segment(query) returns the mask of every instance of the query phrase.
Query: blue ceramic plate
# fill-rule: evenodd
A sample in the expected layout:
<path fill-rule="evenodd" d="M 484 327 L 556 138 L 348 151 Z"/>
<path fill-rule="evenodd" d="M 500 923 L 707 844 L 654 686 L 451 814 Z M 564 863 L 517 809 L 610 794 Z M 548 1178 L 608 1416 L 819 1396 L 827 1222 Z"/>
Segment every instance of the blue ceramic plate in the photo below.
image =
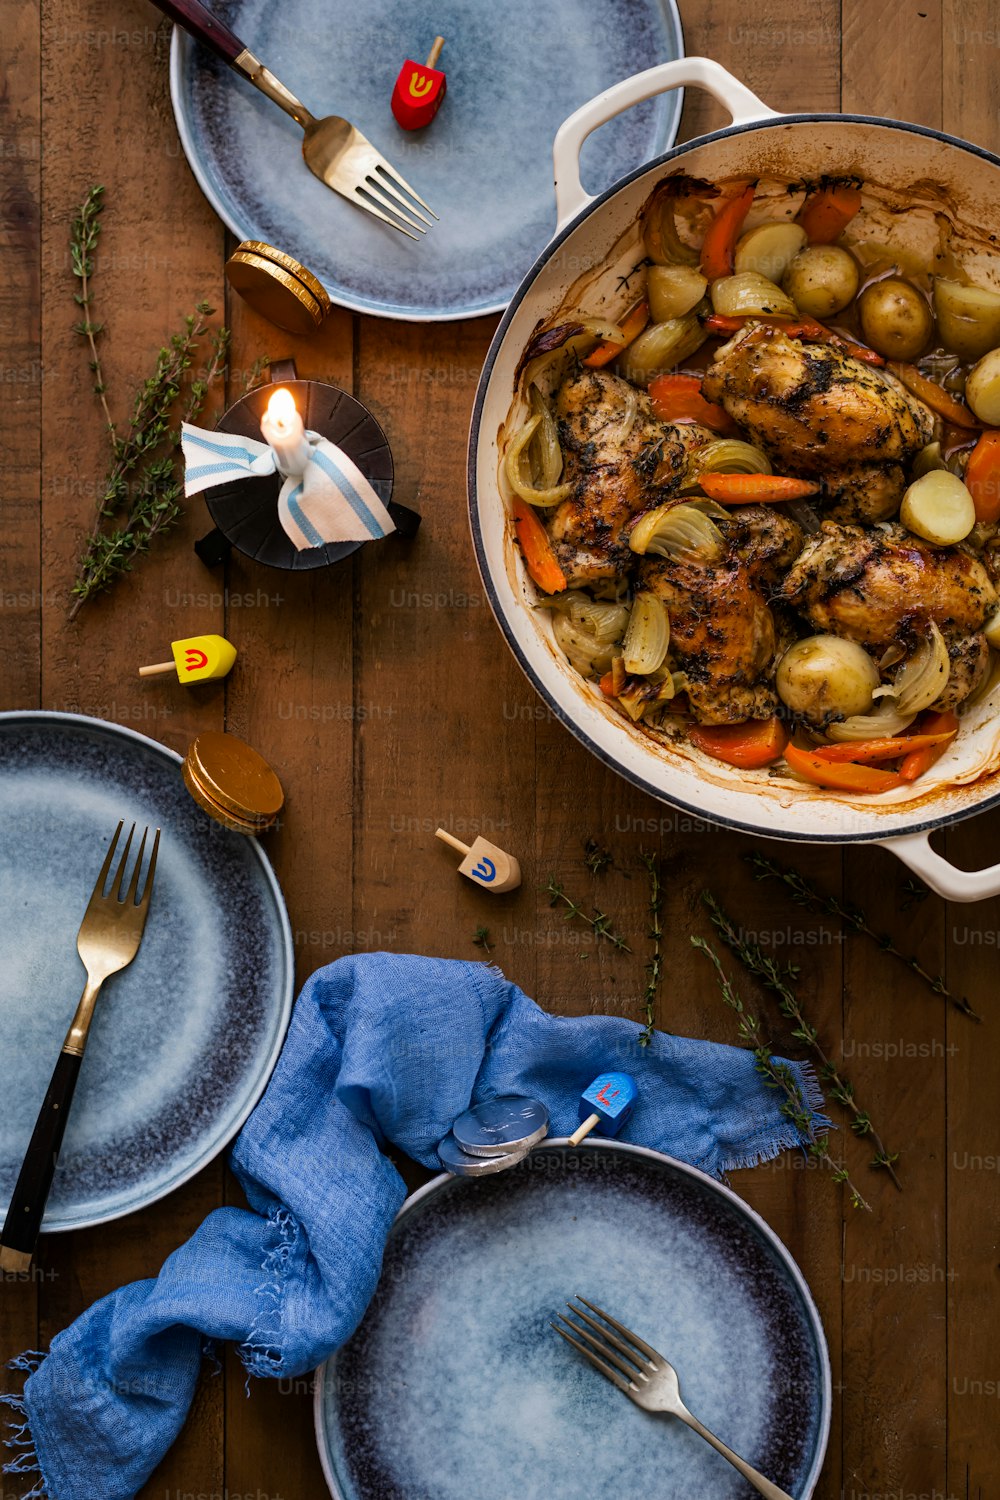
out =
<path fill-rule="evenodd" d="M 735 1194 L 694 1169 L 657 1153 L 611 1141 L 584 1146 L 540 1145 L 518 1168 L 476 1181 L 439 1177 L 407 1201 L 391 1233 L 378 1292 L 354 1339 L 318 1373 L 315 1423 L 330 1494 L 342 1500 L 570 1500 L 602 1496 L 635 1500 L 678 1495 L 697 1500 L 750 1500 L 751 1487 L 702 1440 L 675 1420 L 640 1412 L 550 1330 L 549 1321 L 576 1292 L 610 1312 L 672 1360 L 689 1410 L 796 1500 L 812 1496 L 825 1453 L 830 1411 L 829 1359 L 819 1318 L 801 1274 L 776 1236 Z"/>
<path fill-rule="evenodd" d="M 198 808 L 183 786 L 178 755 L 132 730 L 68 713 L 0 714 L 0 1090 L 0 1210 L 5 1211 L 40 1104 L 86 977 L 76 951 L 77 932 L 113 831 L 121 818 L 162 828 L 155 884 L 144 939 L 134 963 L 110 980 L 100 997 L 43 1226 L 46 1231 L 83 1227 L 132 1212 L 171 1191 L 196 1173 L 235 1135 L 264 1089 L 286 1030 L 292 1002 L 293 946 L 283 900 L 270 866 L 255 841 L 223 829 Z"/>
<path fill-rule="evenodd" d="M 681 28 L 674 0 L 436 0 L 432 8 L 407 0 L 215 0 L 214 9 L 314 114 L 340 113 L 358 127 L 441 217 L 419 245 L 352 206 L 318 181 L 301 160 L 302 131 L 278 107 L 179 29 L 174 31 L 170 88 L 183 149 L 210 204 L 239 239 L 264 240 L 301 260 L 323 282 L 333 300 L 358 311 L 415 320 L 456 318 L 501 310 L 556 228 L 551 152 L 555 132 L 566 117 L 610 85 L 657 63 L 683 56 Z M 583 182 L 593 194 L 608 188 L 620 176 L 669 148 L 676 135 L 683 99 L 678 91 L 640 105 L 595 132 L 582 153 Z M 439 65 L 447 75 L 447 96 L 435 121 L 422 132 L 403 132 L 390 113 L 390 96 L 404 58 L 423 61 L 437 31 L 447 39 Z"/>

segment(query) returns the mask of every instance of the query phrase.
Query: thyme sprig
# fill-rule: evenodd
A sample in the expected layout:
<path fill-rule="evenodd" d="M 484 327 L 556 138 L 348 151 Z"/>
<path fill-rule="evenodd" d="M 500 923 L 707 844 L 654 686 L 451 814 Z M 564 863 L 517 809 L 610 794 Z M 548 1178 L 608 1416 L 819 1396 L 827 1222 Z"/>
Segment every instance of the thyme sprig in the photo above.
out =
<path fill-rule="evenodd" d="M 610 943 L 620 951 L 628 953 L 632 951 L 624 938 L 614 930 L 611 924 L 612 918 L 595 906 L 593 915 L 589 914 L 570 897 L 566 893 L 562 885 L 553 874 L 544 888 L 550 898 L 549 903 L 550 907 L 556 907 L 560 902 L 566 905 L 567 909 L 563 914 L 564 921 L 580 920 L 588 924 L 596 936 Z"/>
<path fill-rule="evenodd" d="M 771 956 L 764 954 L 757 944 L 746 941 L 736 929 L 712 892 L 704 889 L 701 899 L 708 909 L 712 923 L 722 940 L 747 971 L 775 996 L 782 1015 L 793 1022 L 792 1036 L 812 1050 L 819 1063 L 819 1075 L 830 1097 L 842 1107 L 850 1118 L 850 1129 L 860 1137 L 869 1137 L 875 1152 L 871 1165 L 886 1170 L 899 1191 L 901 1187 L 894 1165 L 899 1159 L 899 1152 L 888 1152 L 867 1110 L 863 1110 L 856 1101 L 854 1085 L 842 1073 L 824 1048 L 817 1029 L 805 1016 L 794 987 L 801 975 L 798 965 L 779 965 Z"/>
<path fill-rule="evenodd" d="M 490 936 L 489 929 L 484 926 L 478 926 L 476 929 L 472 939 L 473 944 L 481 948 L 488 954 L 492 953 L 492 946 L 490 942 Z"/>
<path fill-rule="evenodd" d="M 944 998 L 954 1007 L 978 1023 L 982 1019 L 964 996 L 960 998 L 951 993 L 942 976 L 932 974 L 922 966 L 916 957 L 903 953 L 888 935 L 875 930 L 860 909 L 841 902 L 834 896 L 817 891 L 794 867 L 785 867 L 754 851 L 745 857 L 751 866 L 756 880 L 777 879 L 795 904 L 842 920 L 857 932 L 869 938 L 879 949 L 900 961 L 928 985 L 932 992 Z"/>
<path fill-rule="evenodd" d="M 784 1094 L 785 1099 L 780 1112 L 790 1120 L 806 1143 L 805 1148 L 812 1159 L 831 1171 L 833 1182 L 845 1185 L 852 1207 L 871 1212 L 871 1207 L 853 1182 L 845 1163 L 834 1159 L 830 1153 L 828 1135 L 820 1130 L 788 1065 L 774 1060 L 766 1044 L 757 1019 L 746 1011 L 742 1000 L 728 978 L 717 954 L 706 940 L 693 935 L 690 940 L 693 947 L 704 954 L 714 967 L 723 1001 L 738 1017 L 738 1034 L 741 1041 L 752 1050 L 755 1068 L 768 1087 Z"/>
<path fill-rule="evenodd" d="M 654 1028 L 655 1009 L 662 969 L 662 902 L 663 898 L 659 859 L 656 854 L 640 854 L 640 859 L 649 874 L 649 901 L 648 906 L 649 926 L 648 933 L 653 945 L 652 955 L 645 967 L 646 981 L 643 1000 L 645 1012 L 645 1026 L 639 1038 L 639 1045 L 646 1046 L 651 1042 Z"/>
<path fill-rule="evenodd" d="M 586 865 L 595 876 L 599 874 L 607 867 L 613 865 L 613 857 L 609 851 L 598 843 L 594 838 L 588 838 L 584 845 Z"/>
<path fill-rule="evenodd" d="M 92 284 L 95 251 L 101 229 L 100 216 L 104 209 L 103 188 L 91 188 L 71 224 L 71 265 L 80 287 L 74 298 L 84 314 L 74 330 L 87 340 L 95 392 L 101 403 L 111 452 L 92 529 L 84 542 L 72 591 L 74 598 L 69 617 L 73 618 L 88 599 L 110 587 L 117 576 L 130 570 L 136 557 L 146 551 L 155 537 L 169 528 L 181 514 L 182 483 L 176 473 L 173 452 L 179 441 L 179 422 L 197 419 L 211 387 L 227 367 L 230 337 L 228 328 L 210 331 L 205 320 L 214 310 L 205 302 L 199 302 L 182 327 L 159 352 L 152 375 L 143 382 L 135 396 L 127 430 L 120 435 L 111 416 L 97 340 L 105 325 L 95 322 Z M 208 355 L 182 400 L 183 385 L 201 340 L 209 335 Z"/>

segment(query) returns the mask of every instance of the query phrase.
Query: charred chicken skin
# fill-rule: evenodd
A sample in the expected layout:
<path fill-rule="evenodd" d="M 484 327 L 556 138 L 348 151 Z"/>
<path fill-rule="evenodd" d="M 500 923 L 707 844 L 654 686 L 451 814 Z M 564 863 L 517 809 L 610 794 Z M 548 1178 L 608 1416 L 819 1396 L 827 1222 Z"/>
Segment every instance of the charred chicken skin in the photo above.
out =
<path fill-rule="evenodd" d="M 777 472 L 821 481 L 831 506 L 826 513 L 840 520 L 875 521 L 896 513 L 905 487 L 907 462 L 932 439 L 934 416 L 889 373 L 863 363 L 827 344 L 803 344 L 769 325 L 756 324 L 721 348 L 703 379 L 702 390 L 708 400 L 720 404 L 770 457 Z"/>
<path fill-rule="evenodd" d="M 827 522 L 808 542 L 786 576 L 779 597 L 818 628 L 876 649 L 918 633 L 920 625 L 934 620 L 948 644 L 952 667 L 948 684 L 937 706 L 953 707 L 975 690 L 989 666 L 989 649 L 981 629 L 998 606 L 997 594 L 982 562 L 961 547 L 936 547 L 918 538 L 898 523 L 870 529 Z"/>
<path fill-rule="evenodd" d="M 611 580 L 625 573 L 634 558 L 628 548 L 628 534 L 635 519 L 645 511 L 666 501 L 677 491 L 685 475 L 688 455 L 716 435 L 698 424 L 666 424 L 653 417 L 648 397 L 619 377 L 605 371 L 581 368 L 562 384 L 555 404 L 564 456 L 564 481 L 573 485 L 573 493 L 555 509 L 548 529 L 554 549 L 570 587 Z"/>
<path fill-rule="evenodd" d="M 715 725 L 769 717 L 777 711 L 778 701 L 773 684 L 776 659 L 789 641 L 788 630 L 767 601 L 775 584 L 801 548 L 802 532 L 795 522 L 765 506 L 747 506 L 729 520 L 717 523 L 726 540 L 726 553 L 714 562 L 644 558 L 639 568 L 640 586 L 656 594 L 667 608 L 671 623 L 671 649 L 679 669 L 685 673 L 690 714 L 700 724 Z"/>

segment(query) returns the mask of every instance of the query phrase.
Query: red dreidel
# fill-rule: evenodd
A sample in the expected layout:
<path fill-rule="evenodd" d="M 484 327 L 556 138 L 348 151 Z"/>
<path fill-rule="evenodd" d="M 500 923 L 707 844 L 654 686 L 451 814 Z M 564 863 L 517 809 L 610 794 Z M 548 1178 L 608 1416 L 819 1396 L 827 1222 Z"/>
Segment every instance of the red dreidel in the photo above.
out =
<path fill-rule="evenodd" d="M 411 58 L 405 61 L 397 78 L 391 100 L 392 112 L 398 124 L 406 130 L 416 130 L 424 127 L 432 121 L 441 105 L 446 91 L 446 75 L 435 67 L 444 43 L 444 37 L 437 36 L 425 65 L 416 64 Z"/>
<path fill-rule="evenodd" d="M 174 660 L 141 667 L 138 675 L 145 677 L 176 673 L 179 681 L 186 684 L 221 679 L 230 671 L 236 659 L 236 649 L 224 638 L 218 635 L 212 634 L 170 642 Z"/>
<path fill-rule="evenodd" d="M 617 1136 L 631 1115 L 638 1092 L 634 1079 L 629 1074 L 613 1072 L 601 1075 L 585 1090 L 581 1097 L 579 1116 L 581 1121 L 579 1128 L 569 1138 L 570 1145 L 577 1146 L 593 1130 L 604 1136 Z"/>

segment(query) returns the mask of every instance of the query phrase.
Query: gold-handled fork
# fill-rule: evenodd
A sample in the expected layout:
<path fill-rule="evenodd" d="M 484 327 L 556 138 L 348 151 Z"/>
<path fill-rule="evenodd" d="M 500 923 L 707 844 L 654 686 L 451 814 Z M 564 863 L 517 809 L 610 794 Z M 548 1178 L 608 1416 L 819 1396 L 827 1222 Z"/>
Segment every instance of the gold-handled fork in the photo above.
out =
<path fill-rule="evenodd" d="M 294 119 L 304 131 L 303 156 L 312 172 L 332 189 L 415 241 L 438 216 L 358 129 L 338 115 L 315 118 L 234 33 L 199 0 L 153 0 L 160 10 L 219 56 Z"/>
<path fill-rule="evenodd" d="M 128 885 L 124 884 L 136 824 L 130 829 L 122 855 L 105 893 L 123 823 L 119 822 L 88 904 L 77 938 L 78 953 L 87 971 L 87 982 L 54 1070 L 23 1161 L 0 1237 L 0 1271 L 26 1271 L 30 1266 L 65 1129 L 98 995 L 106 979 L 133 962 L 144 932 L 153 884 L 160 834 L 156 829 L 142 891 L 138 888 L 150 829 L 145 829 Z"/>
<path fill-rule="evenodd" d="M 647 1411 L 674 1415 L 712 1445 L 767 1500 L 793 1500 L 786 1492 L 756 1471 L 691 1414 L 681 1399 L 677 1373 L 669 1362 L 624 1325 L 577 1294 L 576 1301 L 597 1315 L 596 1319 L 572 1303 L 566 1304 L 579 1322 L 564 1314 L 557 1315 L 566 1327 L 554 1322 L 550 1326 L 636 1404 Z"/>

